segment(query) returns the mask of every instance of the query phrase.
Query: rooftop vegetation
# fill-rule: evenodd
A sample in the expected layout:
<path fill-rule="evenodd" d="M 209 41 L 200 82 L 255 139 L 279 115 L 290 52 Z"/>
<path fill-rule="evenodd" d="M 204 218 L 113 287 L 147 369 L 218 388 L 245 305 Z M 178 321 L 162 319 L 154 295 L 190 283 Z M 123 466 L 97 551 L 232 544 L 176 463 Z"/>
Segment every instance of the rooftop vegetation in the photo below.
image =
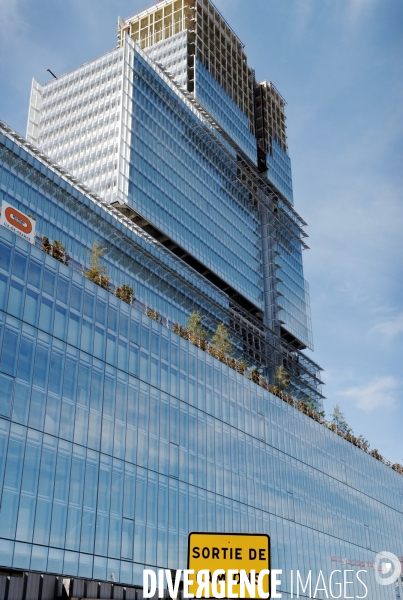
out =
<path fill-rule="evenodd" d="M 290 384 L 289 375 L 282 365 L 277 366 L 273 384 L 262 376 L 258 367 L 254 366 L 249 366 L 245 360 L 238 360 L 233 357 L 234 347 L 228 331 L 224 323 L 219 323 L 209 342 L 207 329 L 202 325 L 204 317 L 197 311 L 192 312 L 188 319 L 186 328 L 178 323 L 173 323 L 154 309 L 141 304 L 134 296 L 132 287 L 126 283 L 117 287 L 112 284 L 102 259 L 106 249 L 96 240 L 88 252 L 90 267 L 81 266 L 81 273 L 101 287 L 114 294 L 123 301 L 143 310 L 148 317 L 168 327 L 176 334 L 193 344 L 271 393 L 355 446 L 403 476 L 403 465 L 399 463 L 392 463 L 382 456 L 377 449 L 371 449 L 369 442 L 361 435 L 357 437 L 347 422 L 338 405 L 335 406 L 332 415 L 327 419 L 324 411 L 318 410 L 314 402 L 308 397 L 301 399 L 296 399 L 288 391 Z M 46 236 L 40 238 L 43 251 L 65 264 L 70 265 L 70 258 L 61 242 L 55 240 L 52 245 Z"/>

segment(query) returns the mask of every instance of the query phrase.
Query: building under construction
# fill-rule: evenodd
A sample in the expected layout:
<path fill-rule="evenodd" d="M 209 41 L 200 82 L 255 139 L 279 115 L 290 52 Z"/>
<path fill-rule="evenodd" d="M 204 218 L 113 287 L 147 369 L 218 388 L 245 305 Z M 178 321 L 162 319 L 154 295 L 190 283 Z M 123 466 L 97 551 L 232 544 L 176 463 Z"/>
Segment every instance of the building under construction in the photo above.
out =
<path fill-rule="evenodd" d="M 355 583 L 345 596 L 363 597 L 365 591 L 354 576 L 365 569 L 369 600 L 402 598 L 402 585 L 379 586 L 375 576 L 377 553 L 385 549 L 402 558 L 402 476 L 323 424 L 320 368 L 313 360 L 308 288 L 303 275 L 302 252 L 306 247 L 305 223 L 294 208 L 283 99 L 271 82 L 257 83 L 240 41 L 211 2 L 164 1 L 134 17 L 119 21 L 118 47 L 44 85 L 33 82 L 26 140 L 0 121 L 0 184 L 2 207 L 0 223 L 0 600 L 49 600 L 66 599 L 143 600 L 143 570 L 186 569 L 189 533 L 198 532 L 270 535 L 270 568 L 283 570 L 280 589 L 283 598 L 293 598 L 290 571 L 333 582 L 341 586 L 343 568 Z"/>
<path fill-rule="evenodd" d="M 243 44 L 211 2 L 192 0 L 165 0 L 133 17 L 118 21 L 118 48 L 43 86 L 33 81 L 27 138 L 177 256 L 203 281 L 214 287 L 226 306 L 225 314 L 198 301 L 191 305 L 204 315 L 207 326 L 212 330 L 222 319 L 230 330 L 238 354 L 272 381 L 277 367 L 283 365 L 289 374 L 294 395 L 321 404 L 320 368 L 303 350 L 313 348 L 311 329 L 308 287 L 303 275 L 302 249 L 306 247 L 305 223 L 293 207 L 291 168 L 287 147 L 284 99 L 271 82 L 257 83 L 252 69 L 248 66 Z M 167 130 L 169 118 L 161 112 L 165 107 L 149 111 L 141 106 L 144 85 L 171 113 L 169 94 L 181 108 L 175 116 L 175 136 Z M 207 169 L 214 170 L 215 189 L 208 185 L 200 192 L 204 180 L 213 180 Z M 185 326 L 190 306 L 178 320 Z M 149 183 L 141 185 L 145 172 L 149 172 Z M 201 162 L 210 165 L 202 173 Z M 156 72 L 161 83 L 154 82 Z"/>

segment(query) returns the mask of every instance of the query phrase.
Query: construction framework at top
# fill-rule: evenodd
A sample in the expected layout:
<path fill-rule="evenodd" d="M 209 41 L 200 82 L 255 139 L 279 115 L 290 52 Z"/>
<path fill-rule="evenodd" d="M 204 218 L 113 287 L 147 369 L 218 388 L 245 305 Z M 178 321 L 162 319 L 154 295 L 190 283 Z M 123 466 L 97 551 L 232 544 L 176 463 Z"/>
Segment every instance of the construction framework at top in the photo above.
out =
<path fill-rule="evenodd" d="M 255 87 L 256 135 L 257 139 L 263 150 L 267 153 L 272 154 L 271 140 L 274 139 L 286 153 L 288 149 L 287 145 L 285 108 L 286 102 L 279 92 L 271 82 L 265 81 Z"/>
<path fill-rule="evenodd" d="M 138 14 L 118 22 L 118 46 L 122 46 L 124 37 L 126 33 L 144 50 L 187 30 L 188 42 L 187 71 L 187 91 L 193 93 L 195 84 L 195 57 L 201 62 L 248 118 L 250 131 L 255 135 L 266 152 L 271 153 L 271 138 L 275 139 L 283 150 L 287 152 L 285 101 L 272 83 L 267 81 L 260 84 L 255 83 L 254 71 L 248 66 L 243 44 L 214 5 L 210 0 L 165 0 Z"/>
<path fill-rule="evenodd" d="M 231 98 L 248 117 L 250 131 L 255 134 L 254 107 L 254 74 L 247 64 L 247 59 L 242 43 L 219 12 L 209 0 L 165 0 L 152 7 L 124 21 L 120 20 L 118 28 L 118 46 L 122 45 L 125 32 L 144 50 L 185 30 L 188 32 L 188 92 L 194 92 L 195 68 L 195 56 L 204 65 Z"/>
<path fill-rule="evenodd" d="M 272 138 L 287 153 L 287 146 L 285 118 L 285 100 L 271 82 L 256 83 L 253 71 L 248 67 L 244 46 L 212 3 L 208 0 L 164 0 L 138 14 L 118 22 L 118 46 L 123 46 L 126 33 L 143 51 L 187 30 L 187 90 L 180 89 L 205 117 L 208 123 L 211 119 L 194 98 L 195 56 L 199 59 L 238 106 L 248 117 L 250 129 L 256 137 L 260 147 L 267 153 L 272 153 Z M 258 190 L 260 183 L 264 189 L 269 188 L 266 200 L 271 205 L 266 207 L 270 214 L 270 220 L 278 220 L 274 213 L 271 199 L 273 190 L 267 179 L 259 174 L 240 151 L 237 160 L 239 176 L 255 198 L 257 207 L 261 202 L 266 203 Z M 280 229 L 288 232 L 292 237 L 296 236 L 303 247 L 307 247 L 303 239 L 307 235 L 303 229 L 306 224 L 295 212 L 290 204 L 286 201 L 283 207 Z M 314 365 L 307 357 L 282 339 L 282 363 L 286 359 L 288 369 L 292 375 L 297 354 L 299 377 L 306 363 Z M 252 344 L 250 351 L 259 355 L 258 362 L 264 365 L 266 357 Z M 176 81 L 165 68 L 158 65 L 176 88 Z M 213 123 L 213 127 L 220 130 L 221 135 L 232 145 L 232 141 L 220 127 Z M 247 314 L 248 330 L 252 325 L 252 315 Z M 314 390 L 319 398 L 324 398 L 318 390 Z M 316 364 L 317 374 L 321 369 Z M 277 306 L 277 302 L 273 298 L 273 304 Z M 291 364 L 287 358 L 292 356 Z M 254 181 L 257 176 L 260 181 Z M 262 323 L 255 323 L 261 327 Z"/>

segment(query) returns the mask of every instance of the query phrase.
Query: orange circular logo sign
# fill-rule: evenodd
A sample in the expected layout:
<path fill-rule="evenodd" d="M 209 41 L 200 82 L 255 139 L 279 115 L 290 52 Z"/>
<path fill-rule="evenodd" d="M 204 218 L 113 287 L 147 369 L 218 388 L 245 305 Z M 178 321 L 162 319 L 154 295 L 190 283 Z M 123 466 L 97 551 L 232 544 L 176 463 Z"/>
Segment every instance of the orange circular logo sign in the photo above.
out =
<path fill-rule="evenodd" d="M 5 210 L 5 219 L 13 226 L 17 228 L 24 233 L 28 235 L 32 232 L 32 224 L 28 217 L 23 214 L 14 208 L 9 206 Z"/>

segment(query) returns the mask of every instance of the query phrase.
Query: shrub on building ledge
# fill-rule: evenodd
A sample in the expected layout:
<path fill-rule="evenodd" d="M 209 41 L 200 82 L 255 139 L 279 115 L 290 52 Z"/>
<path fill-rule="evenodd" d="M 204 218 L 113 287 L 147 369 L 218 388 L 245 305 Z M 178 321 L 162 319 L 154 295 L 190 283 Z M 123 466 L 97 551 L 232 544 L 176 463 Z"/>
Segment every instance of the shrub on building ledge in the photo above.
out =
<path fill-rule="evenodd" d="M 226 358 L 231 356 L 233 352 L 233 346 L 227 329 L 223 323 L 219 323 L 213 336 L 211 342 L 209 346 L 209 353 L 214 357 L 221 361 L 227 363 Z"/>
<path fill-rule="evenodd" d="M 282 365 L 277 368 L 277 369 L 275 373 L 275 385 L 281 390 L 286 390 L 288 387 L 290 383 L 289 377 L 287 372 L 283 366 Z"/>
<path fill-rule="evenodd" d="M 255 383 L 259 384 L 260 382 L 260 373 L 258 368 L 257 370 L 256 366 L 249 371 L 249 379 Z"/>
<path fill-rule="evenodd" d="M 58 240 L 54 240 L 52 245 L 49 240 L 46 236 L 41 237 L 42 244 L 42 248 L 44 252 L 50 255 L 57 260 L 62 263 L 68 265 L 70 257 L 66 251 L 65 247 Z"/>
<path fill-rule="evenodd" d="M 174 333 L 185 339 L 188 339 L 188 333 L 186 329 L 181 325 L 179 323 L 175 323 L 173 326 L 172 330 L 173 332 Z"/>
<path fill-rule="evenodd" d="M 247 368 L 247 364 L 245 360 L 240 360 L 236 362 L 236 371 L 242 375 L 245 375 L 246 372 L 248 367 Z"/>
<path fill-rule="evenodd" d="M 115 289 L 115 296 L 122 300 L 128 304 L 132 304 L 133 300 L 134 300 L 133 291 L 132 287 L 126 284 L 123 284 Z"/>
<path fill-rule="evenodd" d="M 69 261 L 69 256 L 66 251 L 65 247 L 62 245 L 60 241 L 56 240 L 54 240 L 53 244 L 52 255 L 55 259 L 67 265 Z"/>
<path fill-rule="evenodd" d="M 186 330 L 189 335 L 188 336 L 189 341 L 203 350 L 205 350 L 207 345 L 207 333 L 206 329 L 202 325 L 203 318 L 198 311 L 193 311 L 189 317 L 187 322 L 187 326 Z"/>
<path fill-rule="evenodd" d="M 110 291 L 110 276 L 107 275 L 106 268 L 101 261 L 101 257 L 106 253 L 106 248 L 102 247 L 98 241 L 99 240 L 95 240 L 91 248 L 88 252 L 89 257 L 90 261 L 90 267 L 85 274 L 87 278 L 108 291 Z"/>
<path fill-rule="evenodd" d="M 147 308 L 146 311 L 147 316 L 155 321 L 159 323 L 162 323 L 162 319 L 160 313 L 156 310 L 151 309 Z"/>
<path fill-rule="evenodd" d="M 259 370 L 255 367 L 248 371 L 246 360 L 237 360 L 232 357 L 233 347 L 228 331 L 223 323 L 219 324 L 210 343 L 207 343 L 206 336 L 201 325 L 202 321 L 200 314 L 196 311 L 188 318 L 188 329 L 177 323 L 172 326 L 172 331 L 207 352 L 244 376 L 248 376 L 250 380 L 299 410 L 311 418 L 400 474 L 403 475 L 403 465 L 398 463 L 393 464 L 387 460 L 375 449 L 371 450 L 368 441 L 362 436 L 356 437 L 347 423 L 343 414 L 338 406 L 336 406 L 330 422 L 326 421 L 324 411 L 318 411 L 314 402 L 309 398 L 296 400 L 291 394 L 286 391 L 290 382 L 288 375 L 283 366 L 278 367 L 275 376 L 275 383 L 271 384 L 266 378 L 260 375 Z M 105 251 L 96 240 L 89 252 L 91 267 L 84 274 L 90 279 L 110 292 L 110 278 L 100 260 Z M 52 246 L 47 236 L 41 238 L 43 251 L 68 265 L 69 257 L 61 243 L 55 240 Z M 129 286 L 124 284 L 116 289 L 115 295 L 122 300 L 130 304 L 133 299 L 133 289 Z M 158 311 L 146 307 L 146 314 L 159 323 L 163 323 L 162 317 Z"/>
<path fill-rule="evenodd" d="M 52 254 L 52 246 L 50 242 L 48 237 L 44 236 L 41 238 L 42 242 L 42 247 L 44 252 L 50 255 Z"/>

